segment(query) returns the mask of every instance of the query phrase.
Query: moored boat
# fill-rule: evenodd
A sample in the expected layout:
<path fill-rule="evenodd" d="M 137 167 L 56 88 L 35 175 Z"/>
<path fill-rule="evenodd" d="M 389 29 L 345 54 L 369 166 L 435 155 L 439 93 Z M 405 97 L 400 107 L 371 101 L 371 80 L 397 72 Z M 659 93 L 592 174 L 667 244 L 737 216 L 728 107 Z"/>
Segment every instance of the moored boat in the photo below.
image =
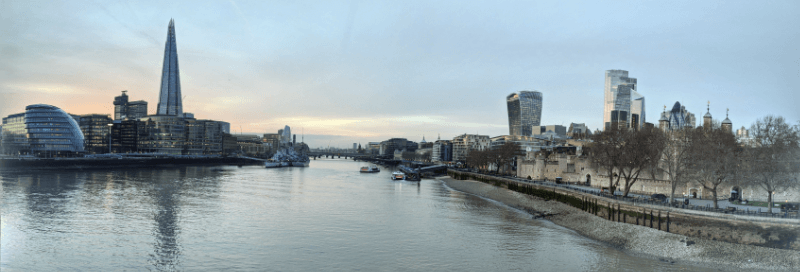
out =
<path fill-rule="evenodd" d="M 373 165 L 371 166 L 364 166 L 360 168 L 360 172 L 363 173 L 375 173 L 380 172 L 380 170 L 377 166 Z"/>
<path fill-rule="evenodd" d="M 398 171 L 394 171 L 391 176 L 392 180 L 404 180 L 405 178 L 405 174 L 401 172 Z"/>

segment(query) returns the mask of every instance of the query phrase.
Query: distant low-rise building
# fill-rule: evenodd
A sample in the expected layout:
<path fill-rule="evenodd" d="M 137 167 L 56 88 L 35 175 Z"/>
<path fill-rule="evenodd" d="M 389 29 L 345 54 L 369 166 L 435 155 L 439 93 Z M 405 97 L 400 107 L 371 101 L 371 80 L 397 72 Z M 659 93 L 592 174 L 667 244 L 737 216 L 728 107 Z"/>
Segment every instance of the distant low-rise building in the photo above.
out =
<path fill-rule="evenodd" d="M 81 130 L 84 135 L 84 139 L 85 151 L 90 154 L 109 153 L 109 135 L 111 128 L 109 125 L 113 120 L 109 115 L 97 114 L 80 115 L 79 123 Z"/>
<path fill-rule="evenodd" d="M 591 136 L 591 130 L 584 124 L 586 123 L 571 123 L 568 129 L 567 130 L 566 134 L 568 137 L 577 138 L 586 138 L 590 136 Z"/>
<path fill-rule="evenodd" d="M 452 141 L 446 140 L 438 140 L 433 143 L 431 157 L 431 161 L 436 162 L 445 162 L 452 161 L 453 148 Z"/>
<path fill-rule="evenodd" d="M 405 149 L 408 151 L 413 151 L 417 149 L 418 145 L 411 141 L 409 141 L 405 138 L 391 138 L 391 139 L 384 141 L 380 143 L 380 148 L 379 155 L 393 155 L 396 150 L 400 150 Z"/>
<path fill-rule="evenodd" d="M 490 147 L 491 140 L 488 135 L 467 134 L 463 134 L 458 136 L 454 137 L 453 142 L 453 161 L 465 161 L 467 156 L 471 150 L 484 150 Z"/>
<path fill-rule="evenodd" d="M 111 144 L 113 153 L 137 153 L 142 152 L 139 147 L 140 130 L 139 129 L 140 121 L 132 119 L 126 119 L 122 120 L 114 120 L 111 129 Z"/>
<path fill-rule="evenodd" d="M 281 135 L 277 133 L 266 133 L 268 134 L 263 134 L 263 136 L 262 141 L 267 144 L 269 148 L 269 152 L 272 153 L 276 152 L 278 147 L 280 146 L 280 139 Z"/>
<path fill-rule="evenodd" d="M 29 146 L 27 138 L 27 130 L 25 126 L 25 112 L 12 114 L 2 119 L 3 128 L 2 132 L 3 136 L 2 140 L 3 152 L 5 154 L 17 155 L 24 154 L 28 154 L 29 150 Z"/>
<path fill-rule="evenodd" d="M 222 149 L 222 155 L 225 156 L 231 155 L 239 152 L 239 148 L 236 137 L 230 134 L 226 133 L 223 134 Z"/>
<path fill-rule="evenodd" d="M 186 122 L 183 117 L 172 115 L 152 115 L 141 118 L 140 135 L 144 137 L 138 139 L 138 144 L 141 148 L 151 152 L 180 155 L 183 154 L 184 147 L 186 140 Z"/>
<path fill-rule="evenodd" d="M 549 125 L 545 126 L 537 126 L 533 127 L 533 135 L 540 135 L 544 134 L 549 131 L 551 131 L 558 135 L 563 136 L 567 136 L 567 131 L 566 127 L 559 125 Z"/>
<path fill-rule="evenodd" d="M 114 120 L 131 119 L 138 119 L 147 116 L 147 102 L 142 100 L 136 101 L 129 101 L 126 91 L 122 91 L 122 95 L 115 97 L 113 104 L 114 104 Z"/>
<path fill-rule="evenodd" d="M 369 142 L 366 147 L 366 153 L 375 155 L 379 154 L 380 150 L 380 142 Z"/>

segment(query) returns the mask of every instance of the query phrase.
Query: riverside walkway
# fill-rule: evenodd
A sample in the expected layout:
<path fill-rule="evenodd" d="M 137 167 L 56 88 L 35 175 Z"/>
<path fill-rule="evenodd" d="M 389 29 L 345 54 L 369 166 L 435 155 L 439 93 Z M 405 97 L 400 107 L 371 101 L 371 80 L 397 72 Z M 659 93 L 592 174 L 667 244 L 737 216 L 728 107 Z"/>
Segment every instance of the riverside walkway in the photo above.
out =
<path fill-rule="evenodd" d="M 682 203 L 670 205 L 665 202 L 653 200 L 648 196 L 633 194 L 629 194 L 629 197 L 623 197 L 616 192 L 613 194 L 605 193 L 601 193 L 600 189 L 592 187 L 569 184 L 555 184 L 557 183 L 541 180 L 530 180 L 516 177 L 500 176 L 489 174 L 480 174 L 464 170 L 450 169 L 450 171 L 454 171 L 466 174 L 472 174 L 488 176 L 501 179 L 505 179 L 523 183 L 535 184 L 541 186 L 584 193 L 612 200 L 626 202 L 635 206 L 648 205 L 670 208 L 708 212 L 723 214 L 727 214 L 765 218 L 777 218 L 800 219 L 800 213 L 797 211 L 782 211 L 778 208 L 773 208 L 771 214 L 766 207 L 756 207 L 731 203 L 726 200 L 717 201 L 720 208 L 714 209 L 712 200 L 696 199 L 689 199 L 689 206 Z M 676 199 L 682 200 L 685 198 L 677 198 Z"/>

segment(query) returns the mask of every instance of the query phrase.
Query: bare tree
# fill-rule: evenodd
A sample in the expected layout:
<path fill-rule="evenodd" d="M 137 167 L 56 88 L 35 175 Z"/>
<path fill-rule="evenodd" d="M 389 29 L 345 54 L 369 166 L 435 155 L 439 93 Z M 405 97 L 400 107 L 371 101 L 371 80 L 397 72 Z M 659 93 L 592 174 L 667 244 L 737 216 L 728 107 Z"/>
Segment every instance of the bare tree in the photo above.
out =
<path fill-rule="evenodd" d="M 621 130 L 615 126 L 610 126 L 609 128 L 601 132 L 597 132 L 592 135 L 593 142 L 586 147 L 589 154 L 589 158 L 591 163 L 598 168 L 606 171 L 609 178 L 609 188 L 611 192 L 614 192 L 619 183 L 619 175 L 615 175 L 615 171 L 618 169 L 622 155 L 620 149 L 624 140 L 625 134 L 630 132 L 625 130 Z"/>
<path fill-rule="evenodd" d="M 487 154 L 487 151 L 483 150 L 479 150 L 475 149 L 477 150 L 470 150 L 466 157 L 466 161 L 467 165 L 473 168 L 480 169 L 488 165 L 489 161 Z"/>
<path fill-rule="evenodd" d="M 678 186 L 686 185 L 688 173 L 688 165 L 691 159 L 690 152 L 690 148 L 691 133 L 695 130 L 679 130 L 666 133 L 664 141 L 664 147 L 658 169 L 665 172 L 670 183 L 670 188 L 669 203 L 673 203 L 675 192 Z"/>
<path fill-rule="evenodd" d="M 784 117 L 769 115 L 758 120 L 751 126 L 752 146 L 748 148 L 746 168 L 750 184 L 765 190 L 768 194 L 769 212 L 773 206 L 773 192 L 784 190 L 798 185 L 798 154 L 800 135 L 800 126 L 793 127 L 786 123 Z"/>
<path fill-rule="evenodd" d="M 718 206 L 718 189 L 721 184 L 729 182 L 737 177 L 740 172 L 741 148 L 739 147 L 735 137 L 731 132 L 718 129 L 712 129 L 708 131 L 699 128 L 691 131 L 690 140 L 690 161 L 687 168 L 690 174 L 689 176 L 700 184 L 706 190 L 711 192 L 715 210 Z"/>
<path fill-rule="evenodd" d="M 496 173 L 499 173 L 502 168 L 509 165 L 513 164 L 513 163 L 517 156 L 522 154 L 519 144 L 514 142 L 507 142 L 495 149 L 491 150 L 487 150 L 485 155 L 488 157 L 490 163 L 496 166 Z"/>
<path fill-rule="evenodd" d="M 665 137 L 663 133 L 655 129 L 643 129 L 639 131 L 629 131 L 622 134 L 623 141 L 619 150 L 621 154 L 618 168 L 619 174 L 625 181 L 624 186 L 623 196 L 627 196 L 632 186 L 637 182 L 639 177 L 643 170 L 648 169 L 654 169 L 661 157 L 664 146 L 664 141 Z"/>

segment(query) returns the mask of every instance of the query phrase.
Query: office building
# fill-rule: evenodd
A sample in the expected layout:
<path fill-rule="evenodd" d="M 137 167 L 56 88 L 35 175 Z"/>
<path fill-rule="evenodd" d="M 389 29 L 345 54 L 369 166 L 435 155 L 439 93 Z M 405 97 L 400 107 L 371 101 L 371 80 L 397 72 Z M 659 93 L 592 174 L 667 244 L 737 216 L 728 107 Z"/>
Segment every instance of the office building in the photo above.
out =
<path fill-rule="evenodd" d="M 139 127 L 142 122 L 138 120 L 128 119 L 122 120 L 114 120 L 111 129 L 111 149 L 112 153 L 133 153 L 146 152 L 139 147 L 139 140 L 141 131 Z"/>
<path fill-rule="evenodd" d="M 182 102 L 177 50 L 174 24 L 174 20 L 170 20 L 168 27 L 168 34 L 165 48 L 160 92 L 157 110 L 157 115 L 183 116 Z"/>
<path fill-rule="evenodd" d="M 433 143 L 431 157 L 431 162 L 435 162 L 444 161 L 442 162 L 452 161 L 452 157 L 453 149 L 452 141 L 446 140 L 438 140 Z"/>
<path fill-rule="evenodd" d="M 142 100 L 136 101 L 130 101 L 126 93 L 128 91 L 122 91 L 122 95 L 115 97 L 113 104 L 114 104 L 114 120 L 133 119 L 138 119 L 147 116 L 147 102 Z"/>
<path fill-rule="evenodd" d="M 539 126 L 541 121 L 542 105 L 542 93 L 535 91 L 520 91 L 519 94 L 513 93 L 507 96 L 507 106 L 509 121 L 509 134 L 514 135 L 531 136 L 532 134 L 531 128 L 534 126 Z"/>
<path fill-rule="evenodd" d="M 454 137 L 452 142 L 453 146 L 453 161 L 465 161 L 470 151 L 477 150 L 484 150 L 490 147 L 491 142 L 488 135 L 464 134 Z"/>
<path fill-rule="evenodd" d="M 577 138 L 585 138 L 591 135 L 591 132 L 585 124 L 586 123 L 571 123 L 568 129 L 567 130 L 567 135 L 568 137 Z"/>
<path fill-rule="evenodd" d="M 26 154 L 29 150 L 27 131 L 25 125 L 25 112 L 22 113 L 12 114 L 2 119 L 3 130 L 2 131 L 3 136 L 2 139 L 3 153 L 6 154 L 17 155 Z"/>
<path fill-rule="evenodd" d="M 277 151 L 278 147 L 280 147 L 280 140 L 281 134 L 277 133 L 266 133 L 268 134 L 263 134 L 263 136 L 262 141 L 267 144 L 270 149 L 270 152 L 274 152 L 273 153 Z"/>
<path fill-rule="evenodd" d="M 184 118 L 178 116 L 162 115 L 151 115 L 140 119 L 141 123 L 139 124 L 140 136 L 138 143 L 139 148 L 148 152 L 171 154 L 179 155 L 182 154 L 186 138 L 185 122 Z"/>
<path fill-rule="evenodd" d="M 79 125 L 84 137 L 84 145 L 86 153 L 94 154 L 109 153 L 109 134 L 112 128 L 108 125 L 113 121 L 109 115 L 97 114 L 89 114 L 85 115 L 81 115 L 79 121 Z"/>
<path fill-rule="evenodd" d="M 637 90 L 637 79 L 628 76 L 628 71 L 622 70 L 607 70 L 605 74 L 604 107 L 604 112 L 603 121 L 606 128 L 614 124 L 620 127 L 627 128 L 640 129 L 646 121 L 645 110 L 645 99 Z"/>
<path fill-rule="evenodd" d="M 556 134 L 562 136 L 567 136 L 567 128 L 563 126 L 559 125 L 548 125 L 546 126 L 537 126 L 533 128 L 533 135 L 541 135 L 549 131 L 551 131 Z"/>
<path fill-rule="evenodd" d="M 379 154 L 382 155 L 393 155 L 397 151 L 401 151 L 405 149 L 407 151 L 415 151 L 418 147 L 417 143 L 413 142 L 414 141 L 409 141 L 405 138 L 391 138 L 391 139 L 384 141 L 380 143 L 380 147 Z"/>

